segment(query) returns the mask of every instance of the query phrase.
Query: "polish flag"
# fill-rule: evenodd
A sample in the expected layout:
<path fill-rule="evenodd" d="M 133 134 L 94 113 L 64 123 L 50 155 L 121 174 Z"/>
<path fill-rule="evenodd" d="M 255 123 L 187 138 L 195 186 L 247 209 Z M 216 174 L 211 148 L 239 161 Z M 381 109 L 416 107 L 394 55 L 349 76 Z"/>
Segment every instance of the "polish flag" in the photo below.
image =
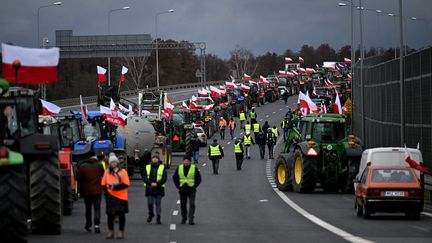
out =
<path fill-rule="evenodd" d="M 122 83 L 126 81 L 126 77 L 125 76 L 128 71 L 128 70 L 129 69 L 124 66 L 122 66 L 122 68 L 120 78 L 120 82 Z"/>
<path fill-rule="evenodd" d="M 321 114 L 322 113 L 326 114 L 327 112 L 327 108 L 324 103 L 321 103 L 321 108 L 320 106 L 321 110 Z"/>
<path fill-rule="evenodd" d="M 210 87 L 210 92 L 211 96 L 215 98 L 219 98 L 221 97 L 221 93 L 222 93 L 217 87 L 211 86 Z"/>
<path fill-rule="evenodd" d="M 293 71 L 291 72 L 287 72 L 287 75 L 285 76 L 290 77 L 294 77 L 295 75 Z"/>
<path fill-rule="evenodd" d="M 237 88 L 237 85 L 233 82 L 226 81 L 225 84 L 227 88 Z"/>
<path fill-rule="evenodd" d="M 306 73 L 306 70 L 303 68 L 298 68 L 298 71 L 302 74 Z"/>
<path fill-rule="evenodd" d="M 277 75 L 276 76 L 275 72 L 273 72 L 275 77 L 275 83 L 278 84 L 279 83 L 279 79 Z"/>
<path fill-rule="evenodd" d="M 304 63 L 304 59 L 301 57 L 299 57 L 299 63 Z"/>
<path fill-rule="evenodd" d="M 352 64 L 352 63 L 351 59 L 347 58 L 344 58 L 344 63 L 347 64 Z"/>
<path fill-rule="evenodd" d="M 347 76 L 347 80 L 352 80 L 352 74 L 350 72 Z"/>
<path fill-rule="evenodd" d="M 208 94 L 207 90 L 205 89 L 198 89 L 198 95 L 200 95 L 207 96 Z"/>
<path fill-rule="evenodd" d="M 291 70 L 291 74 L 292 72 L 296 77 L 298 74 L 298 72 L 294 70 Z"/>
<path fill-rule="evenodd" d="M 311 112 L 315 113 L 319 113 L 320 111 L 320 110 L 317 106 L 310 98 L 300 91 L 299 96 L 299 98 L 300 108 L 304 108 L 308 109 L 308 114 Z"/>
<path fill-rule="evenodd" d="M 251 79 L 253 78 L 245 73 L 243 79 L 246 81 L 253 80 Z"/>
<path fill-rule="evenodd" d="M 314 87 L 312 92 L 312 96 L 317 97 L 318 96 L 316 92 L 316 88 Z"/>
<path fill-rule="evenodd" d="M 279 70 L 279 76 L 283 77 L 287 77 L 287 71 L 281 70 Z"/>
<path fill-rule="evenodd" d="M 34 48 L 25 48 L 1 43 L 3 78 L 14 84 L 15 80 L 19 84 L 44 84 L 56 82 L 58 78 L 59 48 L 40 49 Z M 16 71 L 13 64 L 20 64 L 20 68 L 18 70 L 18 77 L 16 77 Z"/>
<path fill-rule="evenodd" d="M 260 75 L 260 78 L 259 83 L 264 85 L 268 85 L 271 83 L 267 80 L 268 79 Z"/>
<path fill-rule="evenodd" d="M 306 68 L 306 73 L 311 74 L 315 73 L 315 70 L 312 68 Z"/>
<path fill-rule="evenodd" d="M 225 87 L 221 85 L 222 86 L 218 86 L 220 87 L 218 88 L 222 97 L 226 97 L 226 91 Z"/>
<path fill-rule="evenodd" d="M 429 170 L 429 168 L 423 166 L 419 163 L 415 161 L 412 157 L 411 153 L 410 152 L 405 145 L 405 160 L 409 165 L 410 167 L 420 171 L 423 172 L 428 172 Z"/>
<path fill-rule="evenodd" d="M 242 91 L 246 91 L 246 92 L 250 90 L 250 87 L 246 85 L 242 84 L 241 84 L 240 88 Z"/>
<path fill-rule="evenodd" d="M 339 96 L 336 90 L 336 96 L 334 108 L 334 113 L 339 114 L 343 114 L 342 106 L 340 101 Z"/>
<path fill-rule="evenodd" d="M 103 83 L 107 81 L 107 79 L 105 75 L 107 71 L 106 69 L 100 66 L 97 66 L 98 81 L 101 83 Z"/>
<path fill-rule="evenodd" d="M 237 82 L 236 81 L 236 79 L 231 75 L 230 74 L 230 78 L 233 83 Z"/>
<path fill-rule="evenodd" d="M 174 106 L 174 104 L 173 106 L 167 96 L 167 93 L 165 93 L 164 96 L 164 108 L 162 112 L 162 113 L 168 121 L 169 119 L 170 121 L 170 118 L 173 112 Z"/>
<path fill-rule="evenodd" d="M 41 115 L 55 115 L 60 113 L 61 109 L 61 108 L 54 104 L 50 102 L 40 99 L 40 100 L 42 104 L 42 111 Z"/>
<path fill-rule="evenodd" d="M 257 82 L 250 80 L 249 79 L 249 84 L 251 84 L 256 85 L 257 83 Z"/>
<path fill-rule="evenodd" d="M 285 63 L 291 63 L 293 60 L 289 57 L 285 57 Z"/>
<path fill-rule="evenodd" d="M 335 85 L 328 79 L 327 78 L 327 83 L 331 86 Z"/>
<path fill-rule="evenodd" d="M 182 104 L 181 109 L 184 110 L 190 110 L 190 109 L 184 100 L 183 102 L 182 100 Z"/>
<path fill-rule="evenodd" d="M 318 64 L 315 65 L 318 70 L 320 68 Z"/>
<path fill-rule="evenodd" d="M 110 101 L 110 107 L 100 106 L 100 113 L 104 114 L 105 120 L 109 123 L 115 126 L 120 126 L 124 127 L 126 123 L 127 116 L 121 113 L 119 110 L 118 106 L 116 105 L 112 99 Z"/>
<path fill-rule="evenodd" d="M 88 123 L 88 117 L 87 113 L 88 115 L 87 105 L 84 104 L 82 100 L 82 96 L 80 94 L 80 103 L 82 118 L 82 124 L 84 125 Z"/>

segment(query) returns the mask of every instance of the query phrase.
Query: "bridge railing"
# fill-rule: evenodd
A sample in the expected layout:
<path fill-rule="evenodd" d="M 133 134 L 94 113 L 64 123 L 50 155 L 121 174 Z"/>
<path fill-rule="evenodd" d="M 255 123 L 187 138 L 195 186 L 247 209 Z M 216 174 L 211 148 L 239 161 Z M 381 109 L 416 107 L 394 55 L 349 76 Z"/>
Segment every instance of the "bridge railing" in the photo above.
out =
<path fill-rule="evenodd" d="M 182 89 L 196 88 L 200 88 L 202 87 L 201 83 L 197 82 L 192 82 L 194 83 L 190 83 L 180 84 L 174 85 L 160 86 L 160 90 L 166 91 Z M 78 96 L 77 98 L 73 98 L 50 101 L 57 105 L 61 107 L 75 106 L 80 104 L 80 100 Z M 152 88 L 138 90 L 134 90 L 122 91 L 121 93 L 121 97 L 128 97 L 137 96 L 139 91 L 155 91 L 158 89 L 155 87 L 150 87 Z M 83 102 L 86 104 L 92 104 L 97 102 L 97 96 L 95 95 L 96 96 L 91 96 L 83 97 Z M 224 83 L 224 81 L 206 81 L 207 85 L 220 85 Z"/>

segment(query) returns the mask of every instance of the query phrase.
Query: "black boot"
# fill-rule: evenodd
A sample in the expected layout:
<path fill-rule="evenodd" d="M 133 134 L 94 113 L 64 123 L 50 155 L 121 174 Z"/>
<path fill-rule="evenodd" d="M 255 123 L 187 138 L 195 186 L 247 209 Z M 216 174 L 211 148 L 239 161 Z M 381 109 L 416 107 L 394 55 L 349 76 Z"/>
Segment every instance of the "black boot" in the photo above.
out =
<path fill-rule="evenodd" d="M 157 220 L 157 224 L 161 224 L 161 216 L 159 215 L 157 215 L 157 219 L 155 220 Z"/>
<path fill-rule="evenodd" d="M 181 224 L 186 224 L 186 220 L 188 220 L 186 218 L 182 218 Z"/>
<path fill-rule="evenodd" d="M 153 214 L 149 214 L 147 221 L 149 224 L 151 222 L 154 216 Z"/>

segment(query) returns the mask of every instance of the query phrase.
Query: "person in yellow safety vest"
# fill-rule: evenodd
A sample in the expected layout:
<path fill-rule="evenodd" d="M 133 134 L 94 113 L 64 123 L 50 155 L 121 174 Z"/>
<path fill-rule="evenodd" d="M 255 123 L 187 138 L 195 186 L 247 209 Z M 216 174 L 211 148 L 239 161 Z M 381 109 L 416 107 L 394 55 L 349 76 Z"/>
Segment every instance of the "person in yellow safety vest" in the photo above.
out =
<path fill-rule="evenodd" d="M 253 106 L 252 109 L 249 113 L 249 116 L 251 120 L 251 124 L 252 124 L 256 123 L 257 115 L 255 111 L 255 109 Z"/>
<path fill-rule="evenodd" d="M 201 175 L 199 169 L 195 165 L 191 163 L 191 158 L 186 155 L 183 159 L 183 164 L 179 165 L 173 175 L 173 181 L 176 187 L 178 188 L 180 196 L 180 203 L 182 219 L 181 223 L 184 225 L 189 217 L 189 224 L 194 225 L 195 204 L 196 194 L 196 189 L 201 182 Z M 188 213 L 187 204 L 189 200 L 189 211 Z"/>
<path fill-rule="evenodd" d="M 242 139 L 236 139 L 235 143 L 234 144 L 234 151 L 236 158 L 236 164 L 237 170 L 241 170 L 242 169 L 242 165 L 244 158 L 244 151 L 243 146 L 241 140 Z"/>
<path fill-rule="evenodd" d="M 221 146 L 217 143 L 217 139 L 214 139 L 212 144 L 209 147 L 208 152 L 208 156 L 209 158 L 212 162 L 213 170 L 213 174 L 217 175 L 218 173 L 220 159 L 224 157 L 224 152 Z"/>
<path fill-rule="evenodd" d="M 245 147 L 246 153 L 246 159 L 250 159 L 251 158 L 250 155 L 250 148 L 253 143 L 254 145 L 254 140 L 252 138 L 250 134 L 250 132 L 248 132 L 244 135 L 243 139 L 243 143 Z"/>
<path fill-rule="evenodd" d="M 274 133 L 272 128 L 268 128 L 268 130 L 265 136 L 267 145 L 268 146 L 269 154 L 269 159 L 273 159 L 273 154 L 274 146 L 276 143 L 276 139 L 277 139 Z"/>
<path fill-rule="evenodd" d="M 273 134 L 276 140 L 274 141 L 276 142 L 279 135 L 279 132 L 276 126 L 274 125 L 272 129 L 271 130 L 271 131 Z"/>
<path fill-rule="evenodd" d="M 252 126 L 248 120 L 244 128 L 245 133 L 250 133 L 252 129 Z"/>
<path fill-rule="evenodd" d="M 253 128 L 254 135 L 255 141 L 258 134 L 261 130 L 261 127 L 259 123 L 254 123 L 252 126 Z"/>
<path fill-rule="evenodd" d="M 288 139 L 290 130 L 292 127 L 292 121 L 290 121 L 288 117 L 285 117 L 283 121 L 281 123 L 281 127 L 283 131 L 283 137 L 285 143 L 286 139 Z"/>
<path fill-rule="evenodd" d="M 156 213 L 157 217 L 156 220 L 157 224 L 161 224 L 161 204 L 162 198 L 165 194 L 165 185 L 167 178 L 167 173 L 165 167 L 161 162 L 159 156 L 153 154 L 150 164 L 146 165 L 144 172 L 143 178 L 144 184 L 146 191 L 145 196 L 147 197 L 148 207 L 148 215 L 147 222 L 150 223 L 155 215 L 154 212 L 154 205 L 156 205 Z"/>
<path fill-rule="evenodd" d="M 245 110 L 241 110 L 239 114 L 240 126 L 241 130 L 242 129 L 244 128 L 244 123 L 246 120 L 247 119 L 246 114 L 244 111 Z"/>
<path fill-rule="evenodd" d="M 109 166 L 108 162 L 109 158 L 108 155 L 103 152 L 101 152 L 101 153 L 97 155 L 97 159 L 101 162 L 100 163 L 102 166 L 104 170 L 105 172 L 106 170 Z"/>

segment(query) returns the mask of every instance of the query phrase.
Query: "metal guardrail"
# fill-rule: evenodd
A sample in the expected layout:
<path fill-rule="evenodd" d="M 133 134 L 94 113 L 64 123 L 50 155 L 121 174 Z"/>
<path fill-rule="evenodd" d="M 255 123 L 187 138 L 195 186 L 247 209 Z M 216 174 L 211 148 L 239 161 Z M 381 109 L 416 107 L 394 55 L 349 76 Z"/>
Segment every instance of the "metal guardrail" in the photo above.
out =
<path fill-rule="evenodd" d="M 203 86 L 198 82 L 193 82 L 195 83 L 190 83 L 175 85 L 160 86 L 160 90 L 166 91 L 173 90 L 182 89 L 195 88 L 199 88 Z M 50 101 L 60 107 L 76 106 L 80 104 L 80 100 L 78 96 L 78 98 L 73 98 Z M 137 96 L 139 91 L 143 91 L 141 90 L 130 90 L 128 91 L 122 91 L 121 93 L 121 97 L 126 97 Z M 98 102 L 97 101 L 97 96 L 88 96 L 82 98 L 84 103 L 86 104 L 90 104 Z M 220 85 L 226 81 L 206 81 L 207 85 Z M 146 91 L 155 91 L 158 89 L 155 87 L 151 87 L 153 88 L 143 89 Z"/>

